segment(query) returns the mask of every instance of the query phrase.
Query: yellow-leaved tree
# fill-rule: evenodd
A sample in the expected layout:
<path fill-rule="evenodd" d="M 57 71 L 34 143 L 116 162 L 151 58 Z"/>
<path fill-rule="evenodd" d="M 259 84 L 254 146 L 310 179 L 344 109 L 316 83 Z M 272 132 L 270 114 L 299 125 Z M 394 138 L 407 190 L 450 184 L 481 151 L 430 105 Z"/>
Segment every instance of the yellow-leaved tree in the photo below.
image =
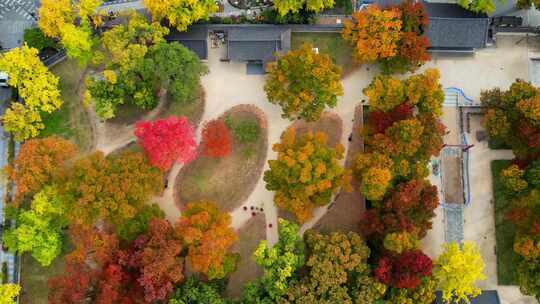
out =
<path fill-rule="evenodd" d="M 456 243 L 448 243 L 444 245 L 444 251 L 437 259 L 434 264 L 433 274 L 439 285 L 439 288 L 442 292 L 442 297 L 445 302 L 470 303 L 469 297 L 477 296 L 481 293 L 481 289 L 476 286 L 476 281 L 485 279 L 484 271 L 485 265 L 477 245 L 473 242 L 465 241 L 460 245 Z"/>
<path fill-rule="evenodd" d="M 97 9 L 101 4 L 103 0 L 82 0 L 78 1 L 66 0 L 42 0 L 39 12 L 39 17 L 38 25 L 46 36 L 58 39 L 67 52 L 68 57 L 75 58 L 85 65 L 91 58 L 93 42 L 92 37 L 92 28 L 101 24 L 101 16 Z"/>
<path fill-rule="evenodd" d="M 17 284 L 13 284 L 10 283 L 6 284 L 0 284 L 0 304 L 15 304 L 15 297 L 18 296 L 21 289 L 21 286 Z"/>
<path fill-rule="evenodd" d="M 150 12 L 154 20 L 168 19 L 170 25 L 175 26 L 180 31 L 185 31 L 189 25 L 197 21 L 206 19 L 213 13 L 217 11 L 216 0 L 143 0 L 146 7 Z"/>
<path fill-rule="evenodd" d="M 319 12 L 326 8 L 332 8 L 336 2 L 333 0 L 274 0 L 274 6 L 277 10 L 281 16 L 283 16 L 289 13 L 298 13 L 304 6 L 307 11 Z"/>
<path fill-rule="evenodd" d="M 10 77 L 8 84 L 17 89 L 19 97 L 23 100 L 23 104 L 13 102 L 2 118 L 6 131 L 12 132 L 17 140 L 23 140 L 37 136 L 39 132 L 44 126 L 41 121 L 40 112 L 51 113 L 59 108 L 62 104 L 58 87 L 59 79 L 53 74 L 48 69 L 41 61 L 38 56 L 38 50 L 25 45 L 0 55 L 0 70 L 7 72 Z"/>

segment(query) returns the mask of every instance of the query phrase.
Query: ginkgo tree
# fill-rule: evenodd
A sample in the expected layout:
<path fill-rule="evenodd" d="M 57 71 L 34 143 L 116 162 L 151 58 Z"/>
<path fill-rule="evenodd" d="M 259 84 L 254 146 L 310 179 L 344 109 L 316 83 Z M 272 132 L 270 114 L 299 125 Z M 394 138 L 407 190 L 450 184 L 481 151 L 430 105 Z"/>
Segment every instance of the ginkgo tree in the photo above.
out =
<path fill-rule="evenodd" d="M 485 265 L 477 245 L 472 242 L 465 241 L 461 245 L 456 243 L 449 243 L 444 245 L 444 251 L 437 259 L 434 264 L 433 274 L 439 285 L 439 288 L 442 292 L 442 298 L 446 301 L 450 301 L 470 303 L 469 298 L 479 295 L 482 290 L 475 285 L 477 281 L 486 279 L 484 272 Z"/>
<path fill-rule="evenodd" d="M 145 7 L 149 10 L 154 20 L 158 20 L 167 19 L 170 25 L 175 26 L 180 31 L 185 31 L 189 25 L 199 20 L 208 19 L 211 14 L 217 11 L 216 0 L 144 0 Z"/>
<path fill-rule="evenodd" d="M 15 304 L 16 302 L 14 298 L 18 296 L 21 289 L 21 286 L 17 284 L 7 283 L 9 284 L 0 284 L 0 304 Z"/>
<path fill-rule="evenodd" d="M 331 8 L 335 5 L 335 0 L 274 0 L 274 6 L 282 17 L 289 13 L 298 13 L 301 9 L 305 8 L 306 10 L 315 12 L 319 12 L 326 8 Z"/>
<path fill-rule="evenodd" d="M 46 36 L 53 38 L 59 39 L 61 44 L 66 48 L 69 57 L 75 58 L 85 65 L 92 57 L 92 48 L 94 43 L 92 36 L 92 28 L 101 24 L 101 16 L 97 8 L 102 4 L 102 0 L 81 0 L 77 1 L 71 0 L 43 0 L 40 7 L 38 25 Z"/>
<path fill-rule="evenodd" d="M 23 104 L 13 101 L 10 107 L 6 111 L 2 119 L 6 131 L 13 133 L 16 140 L 21 141 L 38 135 L 40 130 L 44 128 L 40 113 L 44 112 L 51 113 L 57 110 L 63 103 L 60 97 L 60 91 L 58 87 L 59 79 L 47 69 L 38 56 L 38 50 L 24 45 L 0 55 L 0 70 L 4 71 L 9 74 L 8 84 L 16 89 Z"/>

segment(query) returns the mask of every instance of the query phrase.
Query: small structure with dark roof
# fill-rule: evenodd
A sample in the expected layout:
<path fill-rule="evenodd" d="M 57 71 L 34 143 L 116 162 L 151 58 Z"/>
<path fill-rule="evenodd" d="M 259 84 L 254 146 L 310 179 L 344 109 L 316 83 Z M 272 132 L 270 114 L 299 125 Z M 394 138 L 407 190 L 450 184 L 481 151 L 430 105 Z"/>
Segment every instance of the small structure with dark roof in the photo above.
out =
<path fill-rule="evenodd" d="M 180 32 L 175 28 L 170 28 L 170 33 L 166 36 L 166 40 L 169 42 L 175 41 L 180 43 L 198 55 L 201 60 L 205 60 L 208 59 L 208 30 L 207 26 L 203 25 L 194 25 L 189 27 L 187 31 Z"/>
<path fill-rule="evenodd" d="M 427 26 L 426 33 L 431 43 L 431 51 L 471 52 L 477 49 L 485 47 L 487 42 L 489 25 L 489 17 L 485 14 L 480 14 L 469 11 L 456 4 L 442 3 L 434 3 L 424 2 L 429 20 L 429 25 Z"/>
<path fill-rule="evenodd" d="M 275 60 L 274 56 L 276 52 L 287 52 L 290 48 L 291 34 L 291 30 L 285 27 L 273 26 L 254 26 L 236 27 L 228 29 L 227 34 L 227 59 L 232 61 L 251 62 L 261 63 L 264 67 L 269 62 Z"/>
<path fill-rule="evenodd" d="M 501 302 L 498 294 L 496 290 L 484 290 L 481 294 L 474 298 L 470 299 L 471 300 L 470 304 L 501 304 Z M 442 304 L 446 303 L 442 300 L 442 295 L 440 291 L 436 291 L 436 299 L 434 303 L 432 304 Z"/>

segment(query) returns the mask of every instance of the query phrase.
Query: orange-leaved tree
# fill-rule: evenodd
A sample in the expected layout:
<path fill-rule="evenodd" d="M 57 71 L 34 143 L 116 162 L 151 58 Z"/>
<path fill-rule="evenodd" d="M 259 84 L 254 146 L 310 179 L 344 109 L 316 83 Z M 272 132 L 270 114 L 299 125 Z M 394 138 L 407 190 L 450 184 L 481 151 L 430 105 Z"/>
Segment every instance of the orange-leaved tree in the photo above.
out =
<path fill-rule="evenodd" d="M 176 226 L 177 235 L 188 249 L 187 259 L 195 271 L 203 273 L 210 279 L 218 279 L 235 270 L 239 256 L 229 251 L 232 245 L 237 239 L 237 235 L 231 226 L 231 219 L 229 214 L 220 211 L 216 204 L 209 202 L 189 203 Z"/>
<path fill-rule="evenodd" d="M 77 149 L 75 145 L 69 141 L 58 137 L 49 137 L 41 139 L 31 139 L 22 144 L 19 152 L 13 162 L 7 166 L 7 173 L 9 177 L 16 185 L 15 203 L 18 204 L 27 196 L 37 192 L 45 185 L 58 176 L 66 160 L 70 159 L 77 153 Z"/>
<path fill-rule="evenodd" d="M 144 206 L 147 201 L 163 189 L 163 176 L 160 170 L 150 165 L 142 153 L 127 152 L 116 155 L 106 157 L 100 152 L 96 152 L 81 159 L 78 159 L 60 184 L 60 192 L 64 194 L 66 203 L 69 207 L 68 216 L 72 223 L 76 223 L 91 226 L 101 219 L 107 220 L 115 224 L 121 224 L 127 219 L 133 218 Z"/>
<path fill-rule="evenodd" d="M 268 64 L 267 69 L 268 73 L 266 83 L 264 88 L 269 101 L 282 107 L 284 118 L 295 118 L 300 117 L 308 121 L 318 120 L 326 106 L 333 108 L 337 103 L 337 97 L 343 95 L 343 88 L 341 82 L 341 69 L 333 63 L 332 59 L 328 55 L 315 52 L 312 45 L 308 44 L 303 44 L 299 49 L 290 51 L 286 54 L 280 57 L 274 62 Z"/>
<path fill-rule="evenodd" d="M 221 157 L 229 155 L 232 150 L 232 138 L 231 133 L 224 120 L 213 120 L 205 123 L 202 133 L 203 154 L 207 156 L 214 157 Z"/>
<path fill-rule="evenodd" d="M 355 12 L 352 21 L 347 20 L 341 36 L 355 47 L 354 57 L 359 63 L 372 61 L 396 56 L 398 52 L 398 45 L 401 38 L 401 31 L 402 21 L 400 20 L 401 12 L 396 8 L 382 10 L 376 5 L 370 5 L 367 9 Z"/>

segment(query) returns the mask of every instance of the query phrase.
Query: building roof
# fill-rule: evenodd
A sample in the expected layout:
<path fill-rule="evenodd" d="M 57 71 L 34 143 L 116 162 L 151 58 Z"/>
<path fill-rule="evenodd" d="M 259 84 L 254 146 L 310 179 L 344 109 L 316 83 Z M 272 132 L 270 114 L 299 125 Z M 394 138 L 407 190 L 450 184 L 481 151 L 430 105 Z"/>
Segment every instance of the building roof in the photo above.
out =
<path fill-rule="evenodd" d="M 471 304 L 501 304 L 500 299 L 498 294 L 496 290 L 484 290 L 480 295 L 476 297 L 471 299 Z M 442 301 L 441 292 L 437 290 L 436 295 L 436 300 L 434 304 L 443 304 L 444 302 Z"/>
<path fill-rule="evenodd" d="M 255 27 L 248 26 L 244 27 L 237 27 L 228 29 L 228 50 L 227 54 L 230 61 L 259 61 L 266 63 L 274 59 L 274 54 L 279 51 L 287 52 L 290 48 L 291 31 L 288 28 L 272 26 L 265 27 L 259 26 Z"/>
<path fill-rule="evenodd" d="M 167 41 L 176 41 L 182 44 L 189 49 L 198 55 L 200 59 L 208 59 L 208 28 L 205 26 L 190 26 L 187 31 L 181 32 L 174 28 L 171 28 L 169 35 L 166 36 Z"/>
<path fill-rule="evenodd" d="M 485 14 L 478 14 L 467 10 L 456 4 L 438 3 L 430 3 L 424 2 L 429 19 L 429 23 L 426 32 L 433 49 L 452 50 L 483 48 L 486 44 L 489 25 L 489 17 Z"/>

